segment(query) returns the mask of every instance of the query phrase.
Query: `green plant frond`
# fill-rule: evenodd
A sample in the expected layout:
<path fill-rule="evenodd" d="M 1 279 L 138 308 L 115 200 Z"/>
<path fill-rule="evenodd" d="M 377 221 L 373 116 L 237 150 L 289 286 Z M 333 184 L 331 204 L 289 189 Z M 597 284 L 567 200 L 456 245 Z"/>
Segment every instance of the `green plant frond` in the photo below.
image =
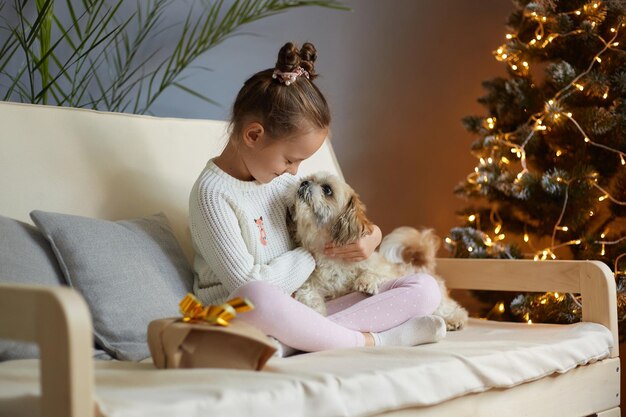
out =
<path fill-rule="evenodd" d="M 66 64 L 54 78 L 49 82 L 43 86 L 40 92 L 36 95 L 34 99 L 38 102 L 49 88 L 53 84 L 59 79 L 68 68 L 77 63 L 81 62 L 82 58 L 86 57 L 87 55 L 99 45 L 104 42 L 116 32 L 119 28 L 115 28 L 104 35 L 102 38 L 94 40 L 90 46 L 84 52 L 80 53 L 80 51 L 86 42 L 87 42 L 88 38 L 84 39 L 79 46 L 79 49 L 75 50 L 66 62 Z"/>
<path fill-rule="evenodd" d="M 205 66 L 197 65 L 191 65 L 187 68 L 190 69 L 196 69 L 209 72 L 213 72 L 215 70 L 213 69 Z"/>
<path fill-rule="evenodd" d="M 43 24 L 44 25 L 54 1 L 55 0 L 46 0 L 45 3 L 41 4 L 41 9 L 38 4 L 38 13 L 35 21 L 30 28 L 30 32 L 27 37 L 26 42 L 30 47 L 36 39 L 39 32 Z M 20 18 L 24 17 L 23 10 L 23 6 L 20 9 Z"/>
<path fill-rule="evenodd" d="M 0 73 L 6 67 L 13 57 L 15 53 L 19 50 L 20 45 L 18 40 L 13 37 L 8 37 L 4 44 L 0 48 Z"/>
<path fill-rule="evenodd" d="M 193 23 L 191 19 L 192 11 L 190 10 L 185 21 L 180 39 L 160 78 L 157 91 L 152 92 L 153 79 L 151 81 L 146 104 L 144 110 L 148 109 L 164 90 L 175 83 L 181 73 L 188 68 L 193 61 L 209 49 L 221 43 L 242 26 L 248 23 L 280 13 L 292 8 L 315 5 L 345 10 L 351 10 L 335 1 L 301 1 L 295 2 L 271 0 L 237 0 L 222 14 L 223 1 L 219 1 L 208 4 L 200 18 Z"/>
<path fill-rule="evenodd" d="M 221 0 L 193 0 L 201 6 L 191 7 L 183 22 L 163 25 L 167 7 L 180 3 L 176 0 L 136 0 L 136 12 L 121 16 L 123 0 L 66 0 L 62 3 L 67 11 L 65 24 L 54 12 L 54 0 L 13 0 L 19 22 L 9 22 L 1 15 L 2 28 L 8 34 L 0 45 L 0 74 L 9 82 L 3 82 L 1 95 L 31 102 L 47 102 L 48 97 L 57 104 L 147 113 L 154 102 L 167 88 L 174 87 L 215 106 L 219 104 L 185 85 L 181 82 L 192 75 L 186 71 L 212 71 L 211 68 L 194 65 L 195 60 L 208 50 L 234 35 L 255 35 L 239 31 L 245 24 L 298 7 L 318 6 L 341 10 L 351 10 L 337 1 L 236 0 L 228 2 Z M 142 48 L 151 39 L 175 27 L 182 27 L 177 41 L 165 59 L 158 58 L 159 49 L 146 53 Z M 5 70 L 11 64 L 18 68 L 15 75 L 8 75 Z M 36 5 L 36 14 L 31 16 L 29 2 Z M 5 0 L 0 0 L 0 11 L 5 5 Z M 136 30 L 130 30 L 131 25 L 136 25 Z"/>
<path fill-rule="evenodd" d="M 216 105 L 219 106 L 219 103 L 201 94 L 196 91 L 189 88 L 177 82 L 174 82 L 173 85 L 186 92 L 210 104 Z"/>
<path fill-rule="evenodd" d="M 76 14 L 76 13 L 72 4 L 72 0 L 66 0 L 66 5 L 68 9 L 72 22 L 72 26 L 74 29 L 77 35 L 79 40 L 82 40 L 82 32 L 79 23 L 79 19 Z M 56 17 L 55 15 L 55 19 L 58 20 Z"/>
<path fill-rule="evenodd" d="M 17 75 L 14 76 L 3 71 L 2 73 L 6 76 L 11 80 L 11 84 L 7 87 L 7 91 L 3 99 L 5 101 L 10 100 L 13 93 L 16 89 L 27 95 L 27 88 L 21 80 L 22 76 L 26 70 L 26 65 L 18 71 Z"/>

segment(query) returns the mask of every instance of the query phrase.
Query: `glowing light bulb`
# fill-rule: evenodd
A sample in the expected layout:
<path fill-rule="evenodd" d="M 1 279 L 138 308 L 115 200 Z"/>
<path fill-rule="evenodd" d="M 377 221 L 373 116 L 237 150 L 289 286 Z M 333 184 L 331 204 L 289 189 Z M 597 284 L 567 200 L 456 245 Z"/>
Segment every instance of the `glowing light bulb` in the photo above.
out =
<path fill-rule="evenodd" d="M 603 99 L 607 99 L 608 97 L 608 93 L 605 92 L 603 95 Z"/>
<path fill-rule="evenodd" d="M 517 65 L 514 64 L 510 67 L 515 71 L 518 69 Z"/>
<path fill-rule="evenodd" d="M 594 215 L 594 214 L 593 210 L 590 210 L 589 215 L 590 217 Z"/>
<path fill-rule="evenodd" d="M 512 39 L 513 37 L 513 35 L 511 34 L 506 34 L 506 39 Z"/>
<path fill-rule="evenodd" d="M 523 238 L 524 240 L 524 242 L 528 242 L 529 240 L 529 235 L 526 233 L 525 233 Z"/>
<path fill-rule="evenodd" d="M 505 234 L 501 233 L 503 234 L 499 234 L 498 237 L 499 240 L 503 240 L 505 238 Z"/>
<path fill-rule="evenodd" d="M 500 302 L 498 305 L 498 311 L 502 313 L 505 311 L 505 307 L 503 302 Z"/>
<path fill-rule="evenodd" d="M 501 161 L 505 164 L 509 164 L 510 162 L 506 157 L 502 156 L 501 159 Z M 623 157 L 622 160 L 623 162 Z"/>
<path fill-rule="evenodd" d="M 599 201 L 604 201 L 608 196 L 609 195 L 604 195 L 598 198 Z"/>
<path fill-rule="evenodd" d="M 470 246 L 466 249 L 468 249 L 468 252 L 472 252 L 473 251 L 473 247 Z"/>
<path fill-rule="evenodd" d="M 615 46 L 619 46 L 619 42 L 615 42 L 611 45 Z"/>
<path fill-rule="evenodd" d="M 473 222 L 476 218 L 477 217 L 473 214 L 469 216 L 468 219 L 468 220 Z"/>
<path fill-rule="evenodd" d="M 453 241 L 448 237 L 446 237 L 445 240 L 446 243 L 451 244 L 452 244 Z"/>
<path fill-rule="evenodd" d="M 500 231 L 502 226 L 503 225 L 499 224 L 495 227 L 494 232 L 497 235 Z"/>
<path fill-rule="evenodd" d="M 625 160 L 623 155 L 621 154 L 620 155 L 621 164 L 623 165 L 626 165 L 626 160 Z"/>
<path fill-rule="evenodd" d="M 581 91 L 585 90 L 584 89 L 584 86 L 579 84 L 575 84 L 576 88 L 577 88 Z"/>
<path fill-rule="evenodd" d="M 562 151 L 561 150 L 557 150 L 556 152 L 556 156 L 559 157 L 562 155 Z"/>
<path fill-rule="evenodd" d="M 595 58 L 598 63 L 601 63 L 602 62 L 601 58 L 596 56 Z"/>
<path fill-rule="evenodd" d="M 555 299 L 558 299 L 559 298 L 559 294 L 560 293 L 556 292 L 554 294 Z"/>
<path fill-rule="evenodd" d="M 585 137 L 584 140 L 584 142 L 589 143 L 590 141 L 591 140 L 587 137 Z"/>
<path fill-rule="evenodd" d="M 602 246 L 600 254 L 602 256 L 604 256 L 606 252 L 605 251 L 605 246 L 603 243 Z"/>

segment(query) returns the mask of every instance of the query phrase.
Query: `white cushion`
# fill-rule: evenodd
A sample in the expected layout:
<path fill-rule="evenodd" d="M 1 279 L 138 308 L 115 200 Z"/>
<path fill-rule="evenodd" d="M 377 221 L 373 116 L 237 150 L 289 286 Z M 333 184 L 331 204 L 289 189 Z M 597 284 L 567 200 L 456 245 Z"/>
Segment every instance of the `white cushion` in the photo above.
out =
<path fill-rule="evenodd" d="M 467 329 L 451 333 L 441 342 L 409 348 L 395 347 L 363 348 L 332 350 L 298 355 L 286 358 L 272 358 L 262 372 L 216 369 L 156 370 L 151 363 L 96 362 L 96 389 L 97 401 L 105 416 L 128 417 L 149 416 L 154 417 L 179 415 L 189 417 L 215 415 L 235 417 L 242 416 L 275 416 L 289 409 L 289 416 L 328 417 L 342 415 L 372 415 L 391 409 L 430 405 L 467 394 L 517 385 L 608 357 L 613 337 L 604 326 L 589 322 L 566 325 L 503 323 L 471 319 Z M 27 409 L 28 395 L 37 395 L 37 361 L 25 360 L 0 364 L 0 415 L 12 415 L 15 411 Z"/>

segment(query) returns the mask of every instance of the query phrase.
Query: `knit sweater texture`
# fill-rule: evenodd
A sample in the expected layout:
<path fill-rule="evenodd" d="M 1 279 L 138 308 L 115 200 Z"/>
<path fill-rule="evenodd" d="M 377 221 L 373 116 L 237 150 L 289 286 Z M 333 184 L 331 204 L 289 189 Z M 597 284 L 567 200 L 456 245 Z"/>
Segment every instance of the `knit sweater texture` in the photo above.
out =
<path fill-rule="evenodd" d="M 241 181 L 229 175 L 216 165 L 212 158 L 198 177 L 191 191 L 189 201 L 189 218 L 192 242 L 195 251 L 193 292 L 204 304 L 222 304 L 234 290 L 248 282 L 262 280 L 276 285 L 287 294 L 291 294 L 303 284 L 315 268 L 315 260 L 307 250 L 295 246 L 288 232 L 286 222 L 287 198 L 299 181 L 298 177 L 286 173 L 265 184 L 254 181 Z"/>

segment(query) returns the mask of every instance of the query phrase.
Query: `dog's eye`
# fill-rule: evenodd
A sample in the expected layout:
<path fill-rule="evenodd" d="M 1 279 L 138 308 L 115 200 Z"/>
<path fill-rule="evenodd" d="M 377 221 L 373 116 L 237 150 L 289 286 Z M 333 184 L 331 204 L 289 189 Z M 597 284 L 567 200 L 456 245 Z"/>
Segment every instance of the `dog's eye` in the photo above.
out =
<path fill-rule="evenodd" d="M 322 190 L 326 196 L 331 196 L 333 193 L 332 188 L 328 185 L 326 184 L 321 186 Z"/>

